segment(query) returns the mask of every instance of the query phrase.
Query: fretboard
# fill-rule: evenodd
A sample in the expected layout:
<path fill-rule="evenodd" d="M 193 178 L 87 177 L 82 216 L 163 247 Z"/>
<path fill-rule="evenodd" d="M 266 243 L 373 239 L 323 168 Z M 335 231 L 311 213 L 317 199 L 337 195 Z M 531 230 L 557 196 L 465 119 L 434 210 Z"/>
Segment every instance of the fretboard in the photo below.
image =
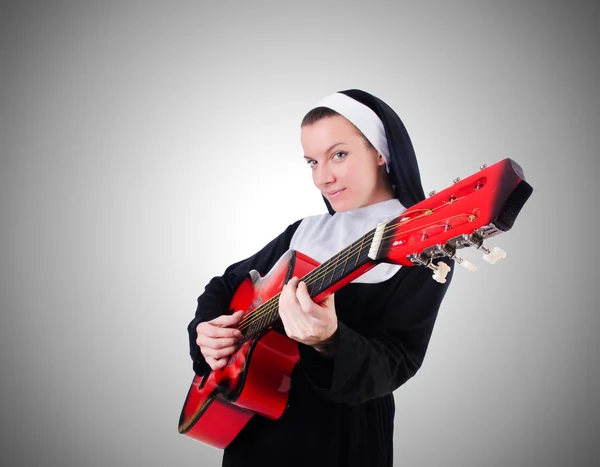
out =
<path fill-rule="evenodd" d="M 300 280 L 306 283 L 309 294 L 313 298 L 326 291 L 367 263 L 372 261 L 369 257 L 369 253 L 373 240 L 375 229 L 373 229 L 335 255 L 318 266 Z M 279 294 L 273 297 L 251 312 L 252 318 L 248 320 L 248 326 L 244 333 L 244 340 L 248 340 L 261 333 L 275 322 L 279 316 L 278 310 Z"/>

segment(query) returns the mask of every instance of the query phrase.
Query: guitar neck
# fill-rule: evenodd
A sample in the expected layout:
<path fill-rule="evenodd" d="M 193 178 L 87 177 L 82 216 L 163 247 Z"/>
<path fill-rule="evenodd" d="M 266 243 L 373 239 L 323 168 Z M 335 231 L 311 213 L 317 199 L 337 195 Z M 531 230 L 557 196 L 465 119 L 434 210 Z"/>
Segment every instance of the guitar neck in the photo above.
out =
<path fill-rule="evenodd" d="M 370 231 L 335 255 L 324 262 L 304 276 L 300 280 L 306 283 L 309 294 L 314 301 L 321 302 L 328 296 L 374 267 L 376 263 L 372 258 L 376 258 L 376 250 L 380 243 L 377 239 L 381 229 L 375 228 Z M 244 333 L 244 340 L 251 339 L 270 327 L 279 317 L 278 303 L 280 294 L 279 293 L 252 311 L 255 317 Z"/>
<path fill-rule="evenodd" d="M 521 167 L 514 161 L 507 158 L 489 167 L 482 166 L 481 170 L 462 180 L 458 179 L 446 189 L 412 206 L 397 217 L 376 227 L 301 278 L 306 283 L 311 297 L 318 303 L 329 295 L 366 272 L 380 262 L 409 266 L 419 265 L 427 267 L 434 271 L 433 280 L 443 283 L 449 270 L 448 266 L 440 268 L 433 260 L 449 257 L 471 270 L 474 266 L 455 254 L 458 249 L 473 246 L 485 252 L 484 259 L 489 262 L 496 261 L 498 255 L 483 245 L 485 239 L 511 229 L 519 212 L 534 189 L 525 181 Z M 278 309 L 279 293 L 251 312 L 258 312 L 251 318 L 246 320 L 245 335 L 251 337 L 261 332 L 273 324 L 279 316 Z"/>
<path fill-rule="evenodd" d="M 335 255 L 324 262 L 308 274 L 300 279 L 307 284 L 308 291 L 313 300 L 320 302 L 327 296 L 366 272 L 369 269 L 375 265 L 374 260 L 369 256 L 373 256 L 372 246 L 374 242 L 375 228 Z"/>

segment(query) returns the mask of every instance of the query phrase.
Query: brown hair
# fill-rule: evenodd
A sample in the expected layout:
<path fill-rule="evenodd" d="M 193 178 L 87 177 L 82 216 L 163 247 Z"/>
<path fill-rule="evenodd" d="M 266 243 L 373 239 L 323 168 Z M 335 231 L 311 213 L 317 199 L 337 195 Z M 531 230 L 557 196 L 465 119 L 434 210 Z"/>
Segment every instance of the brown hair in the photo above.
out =
<path fill-rule="evenodd" d="M 312 124 L 322 119 L 331 117 L 336 116 L 341 116 L 338 112 L 326 107 L 315 107 L 306 114 L 302 120 L 301 127 Z M 370 141 L 366 138 L 362 132 L 356 128 L 357 132 L 362 136 L 366 143 L 368 147 L 374 148 Z"/>
<path fill-rule="evenodd" d="M 309 111 L 304 117 L 301 123 L 301 127 L 307 125 L 312 124 L 324 118 L 335 116 L 339 116 L 339 113 L 329 108 L 325 107 L 316 107 Z"/>

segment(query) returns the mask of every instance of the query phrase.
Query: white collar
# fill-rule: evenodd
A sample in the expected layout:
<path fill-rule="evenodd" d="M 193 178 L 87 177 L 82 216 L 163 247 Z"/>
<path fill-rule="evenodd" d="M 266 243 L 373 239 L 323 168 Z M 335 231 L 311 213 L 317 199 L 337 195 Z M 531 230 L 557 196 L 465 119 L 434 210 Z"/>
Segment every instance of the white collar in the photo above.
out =
<path fill-rule="evenodd" d="M 398 199 L 394 198 L 391 199 L 360 207 L 355 209 L 334 214 L 334 216 L 340 214 L 345 214 L 349 216 L 371 219 L 377 219 L 388 216 L 392 218 L 397 216 L 406 209 L 403 206 Z"/>
<path fill-rule="evenodd" d="M 336 254 L 380 223 L 389 221 L 401 215 L 406 209 L 396 198 L 357 208 L 349 211 L 337 212 L 332 216 L 328 213 L 304 218 L 292 238 L 289 248 L 299 251 L 321 263 Z M 385 264 L 380 264 L 355 280 L 354 283 L 377 283 L 389 279 L 401 268 L 397 265 Z"/>

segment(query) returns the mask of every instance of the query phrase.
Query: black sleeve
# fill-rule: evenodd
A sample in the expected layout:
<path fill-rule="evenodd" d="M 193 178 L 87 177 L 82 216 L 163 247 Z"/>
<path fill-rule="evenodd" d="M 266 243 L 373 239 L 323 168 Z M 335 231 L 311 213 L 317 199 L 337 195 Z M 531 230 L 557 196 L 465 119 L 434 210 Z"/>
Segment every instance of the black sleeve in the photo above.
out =
<path fill-rule="evenodd" d="M 432 277 L 432 271 L 422 266 L 401 268 L 408 270 L 395 285 L 395 289 L 385 307 L 383 318 L 376 331 L 368 338 L 339 321 L 332 355 L 326 357 L 309 346 L 299 344 L 299 350 L 305 374 L 318 394 L 322 397 L 336 402 L 352 405 L 389 394 L 410 379 L 420 367 L 424 359 L 440 305 L 452 278 L 453 270 L 448 273 L 445 284 L 437 283 Z M 454 261 L 445 261 L 453 269 Z"/>
<path fill-rule="evenodd" d="M 227 312 L 234 293 L 250 270 L 255 269 L 263 275 L 267 274 L 283 254 L 288 250 L 292 238 L 301 221 L 301 219 L 288 226 L 284 232 L 274 239 L 258 252 L 252 256 L 228 267 L 222 276 L 216 276 L 206 285 L 204 293 L 197 298 L 197 307 L 194 319 L 190 322 L 187 329 L 189 335 L 190 355 L 192 359 L 194 372 L 198 375 L 203 375 L 209 368 L 196 342 L 197 336 L 196 328 L 199 323 L 211 320 Z"/>

